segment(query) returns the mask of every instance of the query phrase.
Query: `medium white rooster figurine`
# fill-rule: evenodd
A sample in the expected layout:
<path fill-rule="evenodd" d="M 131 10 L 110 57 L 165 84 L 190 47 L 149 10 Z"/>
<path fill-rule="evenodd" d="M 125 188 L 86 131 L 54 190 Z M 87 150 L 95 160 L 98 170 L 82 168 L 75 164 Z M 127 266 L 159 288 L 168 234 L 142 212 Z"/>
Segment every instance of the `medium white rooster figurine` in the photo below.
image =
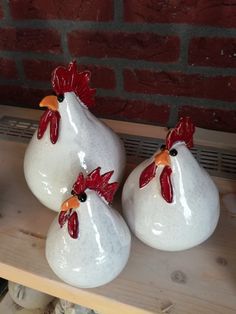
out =
<path fill-rule="evenodd" d="M 72 285 L 83 288 L 90 288 L 102 285 L 114 279 L 122 270 L 126 264 L 129 256 L 131 242 L 131 238 L 129 230 L 121 215 L 110 207 L 109 204 L 112 200 L 115 192 L 118 186 L 117 182 L 109 183 L 113 170 L 102 175 L 100 173 L 100 166 L 85 177 L 81 172 L 74 184 L 71 192 L 72 196 L 62 203 L 60 214 L 53 222 L 49 230 L 46 242 L 46 257 L 50 266 L 57 276 L 66 282 Z"/>
<path fill-rule="evenodd" d="M 219 193 L 214 183 L 208 174 L 198 163 L 189 150 L 193 144 L 193 135 L 195 128 L 189 117 L 181 118 L 175 129 L 170 130 L 166 138 L 166 143 L 154 156 L 140 164 L 130 175 L 124 185 L 122 199 L 123 210 L 126 220 L 134 234 L 143 242 L 152 247 L 163 250 L 171 251 L 175 251 L 187 249 L 199 244 L 207 239 L 213 232 L 216 227 L 219 217 Z"/>
<path fill-rule="evenodd" d="M 52 86 L 56 95 L 45 97 L 40 103 L 40 107 L 48 107 L 41 118 L 38 129 L 31 140 L 25 153 L 24 166 L 25 177 L 29 187 L 35 196 L 48 208 L 58 211 L 62 202 L 70 193 L 70 189 L 75 179 L 75 173 L 82 171 L 86 174 L 100 165 L 105 172 L 114 168 L 114 180 L 120 181 L 122 176 L 125 165 L 125 151 L 123 145 L 118 137 L 114 132 L 95 117 L 88 109 L 94 105 L 94 98 L 95 90 L 89 88 L 90 72 L 78 72 L 76 61 L 72 61 L 67 68 L 61 67 L 56 68 L 52 75 Z"/>

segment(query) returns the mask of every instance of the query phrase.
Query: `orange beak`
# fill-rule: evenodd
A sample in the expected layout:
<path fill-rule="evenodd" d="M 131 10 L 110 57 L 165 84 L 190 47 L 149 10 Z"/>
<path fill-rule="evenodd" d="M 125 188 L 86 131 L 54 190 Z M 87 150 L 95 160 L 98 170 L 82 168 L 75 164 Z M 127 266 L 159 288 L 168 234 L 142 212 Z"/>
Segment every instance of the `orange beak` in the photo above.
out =
<path fill-rule="evenodd" d="M 170 159 L 168 150 L 163 150 L 165 151 L 162 151 L 158 154 L 155 156 L 155 163 L 157 166 L 161 165 L 166 166 L 170 166 Z"/>
<path fill-rule="evenodd" d="M 61 206 L 61 211 L 67 211 L 74 208 L 78 208 L 80 205 L 80 203 L 77 197 L 78 196 L 73 196 L 69 198 L 66 201 L 65 200 Z"/>
<path fill-rule="evenodd" d="M 39 105 L 41 107 L 46 107 L 51 110 L 56 111 L 58 110 L 58 101 L 56 96 L 52 95 L 48 96 L 47 96 L 43 98 Z"/>

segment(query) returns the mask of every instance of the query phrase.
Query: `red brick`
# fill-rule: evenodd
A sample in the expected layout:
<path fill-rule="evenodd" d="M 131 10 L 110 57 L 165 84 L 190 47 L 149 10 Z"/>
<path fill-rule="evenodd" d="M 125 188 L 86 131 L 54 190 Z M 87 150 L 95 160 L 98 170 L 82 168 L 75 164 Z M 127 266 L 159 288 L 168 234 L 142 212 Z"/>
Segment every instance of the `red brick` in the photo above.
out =
<path fill-rule="evenodd" d="M 44 0 L 10 0 L 10 6 L 11 14 L 14 19 L 56 19 L 77 20 L 86 21 L 84 20 L 97 21 L 111 21 L 113 18 L 113 0 L 89 0 L 85 1 L 81 0 L 73 1 L 75 0 L 56 0 L 52 1 Z"/>
<path fill-rule="evenodd" d="M 50 94 L 52 92 L 48 90 L 35 89 L 27 87 L 17 86 L 0 85 L 0 93 L 1 103 L 5 105 L 19 106 L 24 107 L 39 109 L 39 103 L 41 99 L 45 96 Z"/>
<path fill-rule="evenodd" d="M 174 62 L 178 60 L 179 54 L 179 47 L 180 43 L 178 37 L 170 36 L 162 36 L 152 33 L 133 33 L 111 32 L 85 31 L 72 31 L 68 36 L 68 43 L 71 54 L 75 56 L 86 56 L 102 58 L 109 57 L 133 59 L 138 59 L 150 61 L 165 62 Z"/>
<path fill-rule="evenodd" d="M 80 71 L 89 70 L 91 73 L 91 86 L 96 87 L 94 88 L 110 89 L 114 89 L 116 86 L 116 80 L 114 71 L 111 68 L 98 66 L 92 65 L 87 65 L 81 66 L 80 64 L 79 69 Z"/>
<path fill-rule="evenodd" d="M 19 29 L 9 28 L 0 28 L 0 50 L 23 51 L 46 52 L 57 54 L 62 52 L 61 45 L 60 41 L 61 41 L 58 31 L 51 29 L 25 29 L 17 28 Z"/>
<path fill-rule="evenodd" d="M 223 77 L 221 76 L 211 77 L 195 74 L 186 74 L 178 72 L 155 72 L 147 70 L 134 70 L 126 69 L 124 72 L 124 85 L 126 91 L 131 92 L 177 96 L 184 96 L 229 101 L 236 101 L 236 77 L 228 76 Z"/>
<path fill-rule="evenodd" d="M 235 0 L 230 0 L 226 1 L 220 0 L 178 0 L 173 0 L 169 1 L 163 0 L 159 1 L 147 0 L 130 0 L 128 1 L 124 1 L 124 14 L 126 22 L 141 23 L 181 23 L 201 25 L 219 26 L 228 27 L 236 27 L 236 11 Z"/>
<path fill-rule="evenodd" d="M 189 59 L 188 61 L 190 65 L 206 66 L 221 67 L 236 67 L 236 38 L 207 38 L 201 37 L 199 38 L 193 38 L 190 43 L 189 48 Z"/>
<path fill-rule="evenodd" d="M 64 65 L 60 62 L 49 61 L 43 60 L 23 60 L 24 71 L 25 73 L 26 78 L 30 80 L 43 81 L 50 81 L 52 72 L 57 66 Z"/>
<path fill-rule="evenodd" d="M 10 59 L 4 58 L 0 58 L 0 76 L 1 78 L 12 79 L 16 79 L 17 77 L 17 71 L 15 61 Z"/>
<path fill-rule="evenodd" d="M 31 80 L 46 81 L 50 81 L 52 72 L 57 66 L 62 65 L 66 65 L 59 62 L 50 61 L 44 60 L 23 60 L 24 69 L 25 73 L 27 79 Z M 109 89 L 114 89 L 116 84 L 115 78 L 115 74 L 113 70 L 107 67 L 103 67 L 92 65 L 78 65 L 79 71 L 89 70 L 91 73 L 91 86 L 98 88 Z"/>
<path fill-rule="evenodd" d="M 211 129 L 228 132 L 236 132 L 236 110 L 211 109 L 204 108 L 203 106 L 196 107 L 188 106 L 184 106 L 180 108 L 179 113 L 179 117 L 184 116 L 191 116 L 191 117 L 196 125 L 197 126 L 202 128 Z"/>
<path fill-rule="evenodd" d="M 149 123 L 161 125 L 166 125 L 169 117 L 170 107 L 169 105 L 163 105 L 165 104 L 158 105 L 150 103 L 143 101 L 127 100 L 118 98 L 106 97 L 108 98 L 100 97 L 96 97 L 96 106 L 92 109 L 93 113 L 100 117 L 107 118 L 132 121 L 132 122 Z"/>

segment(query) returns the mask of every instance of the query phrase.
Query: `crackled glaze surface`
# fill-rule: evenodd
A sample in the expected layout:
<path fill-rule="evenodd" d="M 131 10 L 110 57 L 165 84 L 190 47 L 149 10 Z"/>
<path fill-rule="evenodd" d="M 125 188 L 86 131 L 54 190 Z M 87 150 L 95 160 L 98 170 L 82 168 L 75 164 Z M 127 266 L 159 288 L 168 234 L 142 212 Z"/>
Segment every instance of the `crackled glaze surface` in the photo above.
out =
<path fill-rule="evenodd" d="M 72 238 L 68 231 L 67 223 L 61 226 L 58 222 L 58 216 L 53 222 L 49 230 L 46 242 L 46 257 L 50 266 L 57 276 L 67 283 L 82 288 L 91 288 L 106 284 L 115 278 L 122 270 L 125 266 L 129 256 L 131 239 L 129 230 L 121 216 L 106 203 L 95 191 L 86 190 L 87 198 L 85 202 L 80 202 L 79 207 L 74 209 L 78 216 L 79 224 L 79 233 L 78 238 Z"/>
<path fill-rule="evenodd" d="M 168 148 L 157 152 L 154 156 L 140 164 L 129 176 L 123 188 L 122 199 L 123 211 L 127 222 L 131 229 L 138 238 L 149 246 L 162 250 L 175 251 L 187 249 L 199 244 L 204 241 L 212 234 L 216 227 L 219 217 L 219 193 L 213 181 L 207 173 L 198 163 L 192 155 L 186 145 L 185 139 L 191 137 L 185 137 L 182 141 L 180 136 L 175 143 L 174 140 Z M 163 180 L 163 172 L 167 166 L 172 170 L 170 171 Z"/>
<path fill-rule="evenodd" d="M 117 135 L 95 117 L 73 92 L 66 92 L 64 95 L 64 100 L 58 104 L 58 111 L 61 117 L 59 127 L 59 137 L 54 145 L 50 139 L 50 128 L 48 127 L 41 139 L 37 139 L 37 133 L 35 133 L 28 146 L 25 154 L 24 165 L 24 171 L 26 180 L 32 192 L 39 200 L 42 204 L 51 209 L 58 211 L 63 200 L 65 200 L 70 194 L 70 188 L 76 178 L 77 172 L 82 171 L 87 174 L 93 169 L 100 165 L 105 172 L 114 168 L 114 180 L 120 181 L 122 176 L 125 165 L 125 151 L 123 145 Z"/>

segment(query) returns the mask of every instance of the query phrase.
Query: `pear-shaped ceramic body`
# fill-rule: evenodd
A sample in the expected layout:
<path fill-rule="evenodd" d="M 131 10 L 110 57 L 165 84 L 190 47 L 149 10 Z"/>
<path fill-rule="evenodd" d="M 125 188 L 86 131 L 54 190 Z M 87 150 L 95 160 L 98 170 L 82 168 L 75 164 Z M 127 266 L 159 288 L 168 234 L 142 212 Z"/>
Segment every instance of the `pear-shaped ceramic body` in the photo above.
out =
<path fill-rule="evenodd" d="M 173 146 L 178 152 L 178 156 L 170 156 L 172 172 L 171 177 L 173 192 L 173 202 L 169 203 L 161 196 L 160 176 L 163 166 L 157 168 L 156 176 L 143 188 L 139 188 L 139 179 L 142 172 L 153 160 L 153 157 L 145 161 L 135 168 L 128 178 L 124 186 L 122 196 L 123 213 L 128 224 L 133 232 L 141 241 L 154 248 L 169 251 L 175 251 L 184 250 L 195 246 L 203 242 L 212 234 L 216 227 L 219 217 L 219 193 L 213 181 L 207 173 L 198 163 L 187 148 L 184 143 L 178 143 Z"/>
<path fill-rule="evenodd" d="M 77 239 L 70 237 L 67 228 L 67 223 L 61 228 L 58 222 L 58 217 L 54 220 L 49 230 L 46 242 L 46 257 L 50 266 L 57 276 L 67 283 L 82 288 L 90 288 L 103 285 L 114 279 L 122 270 L 125 266 L 129 257 L 131 240 L 129 229 L 121 216 L 114 210 L 105 203 L 105 201 L 93 191 L 87 190 L 87 200 L 76 209 L 78 215 L 79 225 L 79 235 Z"/>
<path fill-rule="evenodd" d="M 21 285 L 17 283 L 12 282 L 8 281 L 8 287 L 9 293 L 13 301 L 17 304 L 26 309 L 32 310 L 41 309 L 45 309 L 48 304 L 54 299 L 54 297 L 41 292 Z"/>
<path fill-rule="evenodd" d="M 24 163 L 24 172 L 27 183 L 32 192 L 44 206 L 59 212 L 61 203 L 70 195 L 70 188 L 75 180 L 77 175 L 80 171 L 87 173 L 99 166 L 105 171 L 114 170 L 113 179 L 120 182 L 125 165 L 125 152 L 123 144 L 114 132 L 95 117 L 80 101 L 73 92 L 63 94 L 65 97 L 63 102 L 59 104 L 59 111 L 61 118 L 59 128 L 59 136 L 58 141 L 54 144 L 50 143 L 49 126 L 40 141 L 35 133 L 28 146 L 25 154 Z"/>

